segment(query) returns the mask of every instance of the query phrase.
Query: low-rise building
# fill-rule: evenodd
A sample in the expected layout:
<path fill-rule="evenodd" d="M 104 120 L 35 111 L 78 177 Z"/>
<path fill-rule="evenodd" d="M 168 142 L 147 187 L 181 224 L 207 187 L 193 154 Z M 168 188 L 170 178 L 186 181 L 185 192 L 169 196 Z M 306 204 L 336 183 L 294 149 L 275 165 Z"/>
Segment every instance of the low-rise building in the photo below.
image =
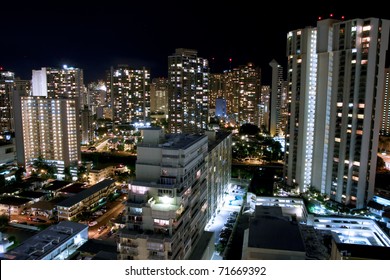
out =
<path fill-rule="evenodd" d="M 59 223 L 51 226 L 39 232 L 26 240 L 18 246 L 10 251 L 0 255 L 0 258 L 6 260 L 62 260 L 67 259 L 72 256 L 74 252 L 88 240 L 88 226 L 83 224 L 66 221 L 63 221 Z"/>
<path fill-rule="evenodd" d="M 71 220 L 76 218 L 80 214 L 84 211 L 90 210 L 95 207 L 99 205 L 99 203 L 106 199 L 110 194 L 114 192 L 116 188 L 115 184 L 115 180 L 111 179 L 106 179 L 62 201 L 57 204 L 58 220 Z"/>
<path fill-rule="evenodd" d="M 283 215 L 281 207 L 273 206 L 256 206 L 254 216 L 250 221 L 249 228 L 245 230 L 244 237 L 242 259 L 245 260 L 302 260 L 306 259 L 306 252 L 302 236 L 297 222 L 290 219 Z"/>
<path fill-rule="evenodd" d="M 105 179 L 113 176 L 114 174 L 114 166 L 107 166 L 109 167 L 100 168 L 96 168 L 89 170 L 88 178 L 89 182 L 89 184 L 93 185 L 98 183 Z"/>

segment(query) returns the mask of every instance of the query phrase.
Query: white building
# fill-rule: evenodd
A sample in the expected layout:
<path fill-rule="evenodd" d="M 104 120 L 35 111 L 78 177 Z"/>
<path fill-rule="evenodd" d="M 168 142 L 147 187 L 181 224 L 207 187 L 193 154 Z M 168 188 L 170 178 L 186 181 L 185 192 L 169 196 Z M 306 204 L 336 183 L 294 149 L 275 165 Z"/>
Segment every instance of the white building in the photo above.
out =
<path fill-rule="evenodd" d="M 217 203 L 222 200 L 216 196 L 223 195 L 224 187 L 222 183 L 229 184 L 231 156 L 227 151 L 231 151 L 231 134 L 223 136 L 219 142 L 224 152 L 215 147 L 211 147 L 213 161 L 220 160 L 220 167 L 216 164 L 211 167 L 216 172 L 223 169 L 220 174 L 221 178 L 217 181 L 217 174 L 213 174 L 216 185 L 208 185 L 208 163 L 209 141 L 206 135 L 192 134 L 164 134 L 163 130 L 154 128 L 142 130 L 143 138 L 137 149 L 136 180 L 130 184 L 125 216 L 126 222 L 126 228 L 120 232 L 118 248 L 120 259 L 187 259 L 197 244 L 200 238 L 209 217 L 209 212 L 217 209 L 209 203 Z"/>
<path fill-rule="evenodd" d="M 286 138 L 286 177 L 288 185 L 298 185 L 301 192 L 312 186 L 336 201 L 357 208 L 363 208 L 373 195 L 375 179 L 378 141 L 380 127 L 386 53 L 388 45 L 390 21 L 374 18 L 343 21 L 332 19 L 319 20 L 315 28 L 310 27 L 289 32 L 287 37 L 288 75 L 290 106 L 290 116 Z"/>
<path fill-rule="evenodd" d="M 43 230 L 31 237 L 15 248 L 4 254 L 0 254 L 0 258 L 11 260 L 62 260 L 67 259 L 82 245 L 88 240 L 88 226 L 86 225 L 67 221 L 63 221 L 55 225 L 53 225 Z"/>

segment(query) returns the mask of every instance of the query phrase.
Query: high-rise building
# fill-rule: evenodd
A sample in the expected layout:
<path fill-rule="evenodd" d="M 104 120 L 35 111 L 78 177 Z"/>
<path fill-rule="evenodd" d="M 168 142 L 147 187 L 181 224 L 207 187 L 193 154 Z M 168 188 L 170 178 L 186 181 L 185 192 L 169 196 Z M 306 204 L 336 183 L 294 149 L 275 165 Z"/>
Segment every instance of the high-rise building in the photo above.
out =
<path fill-rule="evenodd" d="M 76 99 L 64 98 L 48 98 L 40 96 L 23 96 L 15 98 L 15 133 L 17 156 L 17 162 L 28 170 L 36 159 L 42 158 L 45 162 L 56 166 L 60 178 L 66 167 L 76 166 L 81 159 L 80 151 L 79 114 Z"/>
<path fill-rule="evenodd" d="M 216 100 L 219 99 L 224 98 L 224 82 L 225 78 L 223 73 L 213 73 L 209 75 L 210 79 L 208 80 L 210 80 L 209 85 L 210 83 L 209 92 L 209 107 L 212 108 L 216 108 Z"/>
<path fill-rule="evenodd" d="M 168 57 L 168 79 L 169 83 L 168 118 L 169 132 L 174 133 L 199 133 L 207 130 L 209 119 L 208 113 L 209 107 L 209 71 L 208 60 L 197 56 L 197 50 L 178 48 L 175 53 Z"/>
<path fill-rule="evenodd" d="M 290 106 L 290 114 L 286 148 L 286 177 L 288 186 L 297 184 L 302 192 L 312 186 L 333 200 L 355 208 L 363 208 L 373 195 L 375 180 L 378 142 L 382 113 L 382 104 L 386 54 L 389 40 L 390 21 L 376 18 L 345 20 L 327 19 L 318 21 L 316 28 L 307 28 L 289 32 L 287 38 L 288 74 Z"/>
<path fill-rule="evenodd" d="M 289 95 L 289 109 L 290 115 L 288 121 L 286 136 L 286 149 L 285 156 L 286 158 L 287 184 L 291 186 L 297 184 L 302 192 L 306 190 L 311 184 L 314 137 L 314 124 L 317 77 L 317 55 L 316 51 L 317 39 L 317 28 L 308 27 L 308 28 L 292 31 L 288 34 L 287 45 L 288 64 L 287 81 L 289 85 L 288 93 Z"/>
<path fill-rule="evenodd" d="M 88 107 L 86 104 L 83 109 L 81 111 L 81 144 L 88 144 L 93 141 L 94 132 L 93 121 L 93 116 L 92 112 Z"/>
<path fill-rule="evenodd" d="M 278 64 L 276 60 L 272 60 L 269 64 L 272 69 L 272 83 L 271 87 L 270 110 L 270 128 L 269 132 L 271 136 L 276 136 L 284 134 L 283 128 L 283 114 L 282 112 L 284 107 L 282 98 L 283 96 L 283 87 L 284 83 L 283 78 L 283 67 L 279 64 Z"/>
<path fill-rule="evenodd" d="M 219 130 L 221 131 L 206 131 L 206 135 L 208 136 L 208 153 L 206 158 L 207 166 L 207 213 L 208 219 L 209 221 L 223 204 L 225 195 L 228 191 L 228 187 L 230 183 L 231 174 L 232 148 L 232 135 L 228 132 Z"/>
<path fill-rule="evenodd" d="M 83 70 L 78 68 L 68 67 L 65 64 L 63 68 L 54 68 L 44 67 L 39 70 L 33 70 L 32 77 L 32 96 L 44 96 L 50 98 L 74 98 L 78 99 L 79 108 L 83 108 L 84 104 L 85 96 L 85 89 L 83 75 Z"/>
<path fill-rule="evenodd" d="M 236 121 L 240 124 L 250 123 L 257 125 L 259 116 L 259 106 L 261 90 L 261 72 L 260 68 L 249 62 L 247 65 L 243 65 L 228 71 L 224 71 L 225 88 L 227 99 L 228 114 L 234 116 Z"/>
<path fill-rule="evenodd" d="M 150 109 L 153 114 L 161 114 L 168 115 L 168 80 L 165 78 L 154 78 L 152 81 L 151 87 L 150 100 Z"/>
<path fill-rule="evenodd" d="M 140 260 L 145 259 L 164 260 L 168 259 L 173 260 L 187 259 L 197 245 L 208 220 L 216 210 L 230 182 L 231 156 L 231 134 L 217 134 L 213 132 L 208 136 L 204 134 L 165 134 L 163 130 L 159 128 L 142 129 L 143 142 L 138 144 L 137 150 L 136 179 L 131 183 L 125 208 L 126 227 L 119 234 L 118 250 L 120 259 L 131 259 Z"/>
<path fill-rule="evenodd" d="M 258 126 L 262 131 L 266 131 L 269 132 L 270 128 L 270 100 L 271 92 L 270 85 L 262 85 L 261 88 L 261 95 L 259 105 L 259 115 Z"/>
<path fill-rule="evenodd" d="M 217 98 L 215 101 L 215 115 L 220 118 L 222 119 L 226 119 L 227 115 L 227 107 L 226 100 L 223 98 Z"/>
<path fill-rule="evenodd" d="M 150 115 L 150 71 L 144 67 L 140 69 L 136 69 L 128 66 L 129 65 L 119 65 L 116 67 L 111 67 L 110 71 L 107 71 L 107 77 L 106 82 L 108 98 L 109 103 L 113 112 L 113 120 L 118 123 L 144 123 L 149 121 Z"/>
<path fill-rule="evenodd" d="M 390 136 L 390 68 L 386 68 L 385 70 L 384 79 L 384 86 L 383 103 L 382 112 L 381 127 L 380 134 L 383 136 Z"/>
<path fill-rule="evenodd" d="M 15 77 L 13 72 L 4 70 L 0 66 L 0 135 L 1 135 L 7 132 L 13 132 L 14 129 L 12 111 L 13 106 L 12 101 L 12 97 L 14 82 Z"/>

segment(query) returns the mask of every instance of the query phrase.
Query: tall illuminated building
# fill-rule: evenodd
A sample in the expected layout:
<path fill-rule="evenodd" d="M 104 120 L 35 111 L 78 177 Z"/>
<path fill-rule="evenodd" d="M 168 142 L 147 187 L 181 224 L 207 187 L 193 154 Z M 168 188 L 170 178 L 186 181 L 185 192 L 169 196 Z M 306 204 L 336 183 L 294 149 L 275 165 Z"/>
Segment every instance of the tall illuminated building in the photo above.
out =
<path fill-rule="evenodd" d="M 382 112 L 383 114 L 381 120 L 381 127 L 380 134 L 384 136 L 390 136 L 390 84 L 390 68 L 386 68 L 385 71 L 384 85 L 383 104 Z"/>
<path fill-rule="evenodd" d="M 124 65 L 119 65 L 116 67 L 111 67 L 109 72 L 107 70 L 106 84 L 107 88 L 108 100 L 113 112 L 113 120 L 117 123 L 144 123 L 149 121 L 150 117 L 150 86 L 151 82 L 150 77 L 150 70 L 145 68 L 138 69 Z"/>
<path fill-rule="evenodd" d="M 169 87 L 168 110 L 168 120 L 169 132 L 174 133 L 200 133 L 207 130 L 208 121 L 209 99 L 209 69 L 208 60 L 197 56 L 197 50 L 178 48 L 175 53 L 168 57 L 168 75 Z"/>
<path fill-rule="evenodd" d="M 227 98 L 227 110 L 229 115 L 235 116 L 235 120 L 240 124 L 249 123 L 257 125 L 259 117 L 259 107 L 261 91 L 261 69 L 253 64 L 251 63 L 246 64 L 224 72 L 225 84 L 225 94 Z"/>
<path fill-rule="evenodd" d="M 284 83 L 283 76 L 283 67 L 279 64 L 278 64 L 276 60 L 272 60 L 269 64 L 272 69 L 272 82 L 271 86 L 270 111 L 270 128 L 269 132 L 271 136 L 284 135 L 283 116 L 283 87 Z"/>
<path fill-rule="evenodd" d="M 286 148 L 286 177 L 288 186 L 297 184 L 302 192 L 312 186 L 333 200 L 355 208 L 363 208 L 373 195 L 375 180 L 378 142 L 382 113 L 382 100 L 384 92 L 385 62 L 389 39 L 390 21 L 376 18 L 345 20 L 331 19 L 319 20 L 315 28 L 307 28 L 289 32 L 287 38 L 288 74 L 290 109 L 290 114 Z"/>
<path fill-rule="evenodd" d="M 50 98 L 74 98 L 78 99 L 79 104 L 79 108 L 83 108 L 85 101 L 85 96 L 84 96 L 86 92 L 84 84 L 83 71 L 82 69 L 71 67 L 64 65 L 63 68 L 56 68 L 44 67 L 39 70 L 33 70 L 32 77 L 32 96 L 44 96 Z"/>
<path fill-rule="evenodd" d="M 13 72 L 4 70 L 1 66 L 0 69 L 0 135 L 1 135 L 7 132 L 13 132 L 14 128 L 13 121 L 12 110 L 13 106 L 12 101 L 12 96 L 15 77 Z"/>
<path fill-rule="evenodd" d="M 301 191 L 305 191 L 311 185 L 314 133 L 316 89 L 317 69 L 317 56 L 316 52 L 317 38 L 317 28 L 306 27 L 306 28 L 289 32 L 287 40 L 288 69 L 287 74 L 287 79 L 289 86 L 288 92 L 290 101 L 289 106 L 290 117 L 289 117 L 286 136 L 286 148 L 287 184 L 291 186 L 297 184 Z"/>
<path fill-rule="evenodd" d="M 168 80 L 165 78 L 154 78 L 152 81 L 151 87 L 150 100 L 150 109 L 152 113 L 158 113 L 166 115 L 168 114 Z"/>
<path fill-rule="evenodd" d="M 210 87 L 209 94 L 209 107 L 211 108 L 215 108 L 216 110 L 216 105 L 217 99 L 221 99 L 224 98 L 224 82 L 225 78 L 223 73 L 213 73 L 209 75 L 210 79 L 209 80 Z"/>
<path fill-rule="evenodd" d="M 270 102 L 271 90 L 270 85 L 262 85 L 261 88 L 261 93 L 259 105 L 259 114 L 258 127 L 263 131 L 268 131 L 269 133 L 270 117 Z"/>
<path fill-rule="evenodd" d="M 93 116 L 92 112 L 88 107 L 86 104 L 83 109 L 82 109 L 80 113 L 81 119 L 81 144 L 87 144 L 87 145 L 93 141 L 94 131 L 94 127 Z"/>
<path fill-rule="evenodd" d="M 15 99 L 14 103 L 15 117 L 15 129 L 17 157 L 18 164 L 24 166 L 28 173 L 36 159 L 41 159 L 47 164 L 54 165 L 57 169 L 57 177 L 63 179 L 65 168 L 69 168 L 71 173 L 75 174 L 78 163 L 81 159 L 80 148 L 81 137 L 80 106 L 85 98 L 84 94 L 85 88 L 83 82 L 83 72 L 81 69 L 65 66 L 62 68 L 50 68 L 46 67 L 32 71 L 32 81 L 31 92 L 26 96 L 26 86 L 21 83 L 19 88 L 15 88 Z"/>
<path fill-rule="evenodd" d="M 51 164 L 57 167 L 58 177 L 61 178 L 66 167 L 75 167 L 81 159 L 80 148 L 79 117 L 76 99 L 70 98 L 48 98 L 40 96 L 21 96 L 15 99 L 15 128 L 17 155 L 17 159 L 18 165 L 25 166 L 27 173 L 36 159 L 42 158 L 47 164 Z"/>

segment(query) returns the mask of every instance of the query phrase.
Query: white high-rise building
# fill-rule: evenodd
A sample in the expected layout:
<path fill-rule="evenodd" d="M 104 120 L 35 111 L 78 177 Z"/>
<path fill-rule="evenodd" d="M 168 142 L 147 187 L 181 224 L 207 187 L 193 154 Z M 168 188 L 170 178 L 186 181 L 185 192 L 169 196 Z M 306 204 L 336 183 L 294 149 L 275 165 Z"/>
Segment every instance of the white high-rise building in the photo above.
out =
<path fill-rule="evenodd" d="M 164 134 L 163 130 L 159 128 L 142 129 L 143 140 L 137 147 L 136 179 L 130 184 L 125 210 L 126 227 L 120 232 L 118 246 L 119 258 L 124 260 L 128 259 L 141 260 L 145 259 L 158 260 L 178 260 L 188 259 L 198 243 L 208 221 L 221 202 L 230 182 L 231 170 L 231 133 L 220 134 L 213 132 L 206 134 Z"/>
<path fill-rule="evenodd" d="M 390 21 L 376 18 L 345 20 L 327 19 L 318 21 L 316 28 L 309 27 L 289 32 L 287 37 L 288 75 L 290 106 L 290 115 L 286 140 L 286 177 L 288 186 L 297 184 L 301 192 L 312 186 L 333 200 L 355 208 L 363 208 L 373 194 L 375 179 L 379 132 L 381 123 L 385 60 L 389 37 Z"/>

